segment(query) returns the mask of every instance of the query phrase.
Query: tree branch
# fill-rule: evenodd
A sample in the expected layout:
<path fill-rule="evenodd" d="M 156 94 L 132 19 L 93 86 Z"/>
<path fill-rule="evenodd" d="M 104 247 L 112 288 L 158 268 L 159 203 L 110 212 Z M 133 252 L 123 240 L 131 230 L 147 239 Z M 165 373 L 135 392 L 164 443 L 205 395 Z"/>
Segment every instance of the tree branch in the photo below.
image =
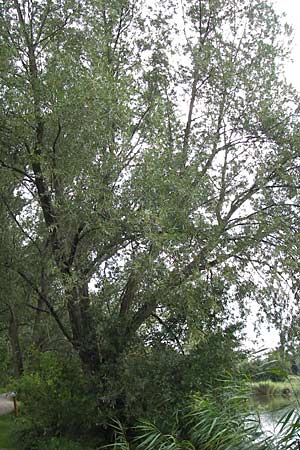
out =
<path fill-rule="evenodd" d="M 57 313 L 51 304 L 46 297 L 39 290 L 35 285 L 31 279 L 22 271 L 17 269 L 17 273 L 30 285 L 40 298 L 45 304 L 49 310 L 50 313 L 55 320 L 59 328 L 68 341 L 73 345 L 74 343 L 72 338 L 62 323 Z"/>
<path fill-rule="evenodd" d="M 11 217 L 22 232 L 32 243 L 37 249 L 40 254 L 41 254 L 41 250 L 37 243 L 36 242 L 22 226 L 18 220 L 15 214 L 14 214 L 5 198 L 2 194 L 0 194 L 0 198 L 2 202 L 5 206 L 10 216 Z"/>
<path fill-rule="evenodd" d="M 25 305 L 30 308 L 36 311 L 48 314 L 51 314 L 49 310 L 42 309 L 30 304 L 31 303 L 26 303 Z"/>
<path fill-rule="evenodd" d="M 178 347 L 183 355 L 185 355 L 184 350 L 178 338 L 171 328 L 157 315 L 158 314 L 153 313 L 150 315 L 153 317 L 171 333 L 174 339 L 178 346 Z"/>
<path fill-rule="evenodd" d="M 50 11 L 50 0 L 47 0 L 47 3 L 44 9 L 44 12 L 41 20 L 39 29 L 37 33 L 36 40 L 34 43 L 34 45 L 35 47 L 40 44 L 40 39 L 44 29 L 48 15 Z"/>
<path fill-rule="evenodd" d="M 76 254 L 78 246 L 79 243 L 82 237 L 82 235 L 81 234 L 85 226 L 84 222 L 83 224 L 79 225 L 77 232 L 75 234 L 71 244 L 71 247 L 69 256 L 64 262 L 65 267 L 69 270 L 73 264 Z"/>
<path fill-rule="evenodd" d="M 27 178 L 30 182 L 34 183 L 34 179 L 26 172 L 21 169 L 18 168 L 10 165 L 6 163 L 2 160 L 0 160 L 0 163 L 3 168 L 11 170 Z"/>
<path fill-rule="evenodd" d="M 129 277 L 121 296 L 120 301 L 121 303 L 119 315 L 121 317 L 125 316 L 129 311 L 131 305 L 134 299 L 137 288 L 137 280 L 136 273 L 132 272 Z"/>

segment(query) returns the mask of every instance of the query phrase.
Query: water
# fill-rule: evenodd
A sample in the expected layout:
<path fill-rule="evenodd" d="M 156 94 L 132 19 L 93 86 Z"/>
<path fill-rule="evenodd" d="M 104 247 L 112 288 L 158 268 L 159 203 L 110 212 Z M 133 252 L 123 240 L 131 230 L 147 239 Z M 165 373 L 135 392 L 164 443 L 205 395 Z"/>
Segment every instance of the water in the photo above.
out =
<path fill-rule="evenodd" d="M 267 436 L 273 436 L 277 434 L 278 430 L 278 423 L 282 416 L 287 412 L 288 408 L 286 407 L 284 408 L 279 410 L 271 411 L 266 411 L 259 413 L 260 420 L 261 426 L 263 433 Z"/>
<path fill-rule="evenodd" d="M 278 434 L 280 427 L 278 424 L 280 420 L 289 410 L 294 409 L 299 409 L 299 406 L 294 398 L 274 397 L 257 397 L 254 403 L 254 407 L 258 412 L 261 424 L 262 430 L 266 436 L 275 436 Z"/>

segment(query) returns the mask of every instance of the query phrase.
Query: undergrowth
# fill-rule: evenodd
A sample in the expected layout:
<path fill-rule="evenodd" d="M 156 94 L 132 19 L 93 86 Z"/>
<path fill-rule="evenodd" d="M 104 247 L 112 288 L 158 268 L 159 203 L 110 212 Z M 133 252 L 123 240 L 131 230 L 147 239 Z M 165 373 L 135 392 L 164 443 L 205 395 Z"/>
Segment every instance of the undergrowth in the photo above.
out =
<path fill-rule="evenodd" d="M 115 442 L 101 448 L 105 449 L 122 450 L 242 450 L 298 450 L 300 446 L 300 416 L 296 410 L 286 411 L 278 422 L 276 435 L 266 437 L 261 428 L 259 416 L 249 411 L 249 392 L 240 385 L 233 385 L 229 383 L 222 386 L 214 396 L 208 395 L 204 396 L 194 395 L 184 411 L 178 413 L 176 425 L 169 433 L 162 432 L 158 423 L 141 420 L 132 430 L 126 430 L 119 421 L 115 421 L 113 425 L 115 436 Z M 135 436 L 128 440 L 128 435 Z"/>

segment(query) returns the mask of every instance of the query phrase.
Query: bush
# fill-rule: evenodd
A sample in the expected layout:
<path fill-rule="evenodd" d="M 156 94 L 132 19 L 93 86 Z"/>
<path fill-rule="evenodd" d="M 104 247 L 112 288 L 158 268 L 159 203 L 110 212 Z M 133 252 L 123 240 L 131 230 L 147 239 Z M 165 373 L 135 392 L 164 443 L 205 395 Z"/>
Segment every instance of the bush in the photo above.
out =
<path fill-rule="evenodd" d="M 110 389 L 112 393 L 120 391 L 122 396 L 123 416 L 118 415 L 117 418 L 125 425 L 131 425 L 140 417 L 146 417 L 150 420 L 160 424 L 162 429 L 166 429 L 176 422 L 176 410 L 182 409 L 190 397 L 192 392 L 199 392 L 204 393 L 219 384 L 229 371 L 233 371 L 239 354 L 234 349 L 234 343 L 231 336 L 227 336 L 225 332 L 219 332 L 208 336 L 199 343 L 195 348 L 184 355 L 166 345 L 161 344 L 144 349 L 134 348 L 123 357 L 114 371 L 114 378 Z"/>
<path fill-rule="evenodd" d="M 215 398 L 211 395 L 202 396 L 196 395 L 190 400 L 183 416 L 178 412 L 179 420 L 176 427 L 166 433 L 161 431 L 161 427 L 147 420 L 140 421 L 134 429 L 135 436 L 132 447 L 125 436 L 129 433 L 118 423 L 113 425 L 115 433 L 115 446 L 111 445 L 113 449 L 127 450 L 134 448 L 141 450 L 193 450 L 197 449 L 216 450 L 258 450 L 275 449 L 271 444 L 270 440 L 264 436 L 260 428 L 258 417 L 250 414 L 248 403 L 248 390 L 240 384 L 231 380 L 214 392 Z"/>
<path fill-rule="evenodd" d="M 105 447 L 106 449 L 121 450 L 135 449 L 140 450 L 265 450 L 298 450 L 300 441 L 299 428 L 300 415 L 296 410 L 287 410 L 279 420 L 276 429 L 276 436 L 267 436 L 261 428 L 259 416 L 250 412 L 249 395 L 248 389 L 245 383 L 240 383 L 233 380 L 228 380 L 220 388 L 206 396 L 194 395 L 182 416 L 178 411 L 179 420 L 176 427 L 166 433 L 162 431 L 160 426 L 148 420 L 139 421 L 138 425 L 133 430 L 133 438 L 129 441 L 127 437 L 129 433 L 119 421 L 112 424 L 115 435 L 115 443 Z"/>
<path fill-rule="evenodd" d="M 82 373 L 78 359 L 73 355 L 62 357 L 54 353 L 48 352 L 36 356 L 34 366 L 31 370 L 26 371 L 17 385 L 18 397 L 21 402 L 23 420 L 19 433 L 26 448 L 26 442 L 31 440 L 31 446 L 34 440 L 43 436 L 84 436 L 95 424 L 97 413 L 95 397 L 87 391 L 89 387 Z"/>
<path fill-rule="evenodd" d="M 65 439 L 65 438 L 54 437 L 49 439 L 39 441 L 38 445 L 37 450 L 95 450 L 90 447 L 87 447 L 80 443 L 73 441 Z M 31 449 L 34 450 L 36 449 Z"/>

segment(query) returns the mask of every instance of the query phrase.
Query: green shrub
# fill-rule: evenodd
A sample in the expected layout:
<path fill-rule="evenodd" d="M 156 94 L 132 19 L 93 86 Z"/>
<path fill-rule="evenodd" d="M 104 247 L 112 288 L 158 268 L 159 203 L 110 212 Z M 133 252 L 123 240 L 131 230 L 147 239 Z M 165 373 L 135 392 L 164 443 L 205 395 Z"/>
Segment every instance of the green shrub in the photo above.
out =
<path fill-rule="evenodd" d="M 38 450 L 95 450 L 90 447 L 86 447 L 84 444 L 62 438 L 54 437 L 49 439 L 39 442 L 39 446 Z"/>
<path fill-rule="evenodd" d="M 96 449 L 79 442 L 60 437 L 44 438 L 43 437 L 34 440 L 30 440 L 26 436 L 26 446 L 24 446 L 24 441 L 22 447 L 30 450 L 94 450 Z"/>
<path fill-rule="evenodd" d="M 135 435 L 133 439 L 133 444 L 127 440 L 128 431 L 118 423 L 113 425 L 115 433 L 115 444 L 104 448 L 127 450 L 131 449 L 146 450 L 239 450 L 275 450 L 270 440 L 265 438 L 260 428 L 260 423 L 257 416 L 250 414 L 248 399 L 248 391 L 245 383 L 240 384 L 232 380 L 223 383 L 220 388 L 214 390 L 213 395 L 200 396 L 196 394 L 189 402 L 183 414 L 178 411 L 177 416 L 177 425 L 167 432 L 162 431 L 160 424 L 145 420 L 140 421 L 133 431 Z"/>
<path fill-rule="evenodd" d="M 220 379 L 225 377 L 228 371 L 232 371 L 236 363 L 237 355 L 234 349 L 234 344 L 231 336 L 227 336 L 225 332 L 219 332 L 202 339 L 196 347 L 184 355 L 166 345 L 158 344 L 144 349 L 134 348 L 123 357 L 114 371 L 114 376 L 110 389 L 111 393 L 121 392 L 124 417 L 118 416 L 124 425 L 132 425 L 138 417 L 146 417 L 151 421 L 159 422 L 161 429 L 166 430 L 176 422 L 176 410 L 182 409 L 189 399 L 192 392 L 199 392 L 203 393 L 220 383 Z"/>
<path fill-rule="evenodd" d="M 95 396 L 88 393 L 88 386 L 81 370 L 78 359 L 72 355 L 61 357 L 54 353 L 48 352 L 37 356 L 32 371 L 27 370 L 20 380 L 17 386 L 18 396 L 22 406 L 21 426 L 19 431 L 22 441 L 34 441 L 35 437 L 68 435 L 73 436 L 84 436 L 95 423 L 97 414 Z"/>
<path fill-rule="evenodd" d="M 278 395 L 281 395 L 281 393 L 274 382 L 270 381 L 263 381 L 261 382 L 257 382 L 252 384 L 252 390 L 254 395 L 257 396 L 263 396 L 270 397 Z"/>

